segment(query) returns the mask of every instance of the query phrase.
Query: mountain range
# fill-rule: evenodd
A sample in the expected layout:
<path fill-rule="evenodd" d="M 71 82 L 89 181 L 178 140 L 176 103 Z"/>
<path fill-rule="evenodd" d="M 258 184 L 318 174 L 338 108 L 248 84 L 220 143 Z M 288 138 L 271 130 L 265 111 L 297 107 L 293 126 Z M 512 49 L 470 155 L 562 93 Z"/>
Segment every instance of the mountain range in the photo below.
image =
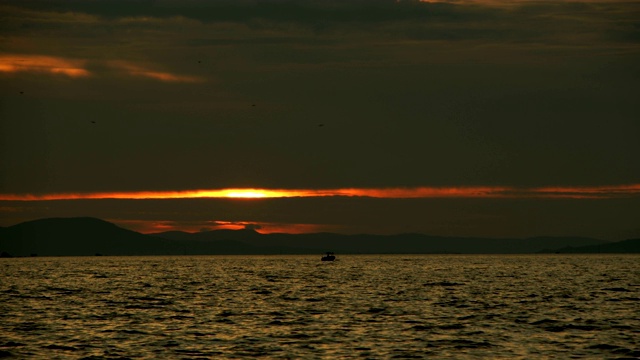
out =
<path fill-rule="evenodd" d="M 0 252 L 5 256 L 82 256 L 105 255 L 205 255 L 228 254 L 318 254 L 329 251 L 341 254 L 422 254 L 451 253 L 472 254 L 561 253 L 640 253 L 640 239 L 632 239 L 619 242 L 609 242 L 592 238 L 572 237 L 496 238 L 449 237 L 414 234 L 381 235 L 363 234 L 349 235 L 330 233 L 317 233 L 295 234 L 278 233 L 262 234 L 250 229 L 240 230 L 219 230 L 191 233 L 176 231 L 151 234 L 143 234 L 122 228 L 106 221 L 94 218 L 50 218 L 30 221 L 7 227 L 0 227 Z"/>

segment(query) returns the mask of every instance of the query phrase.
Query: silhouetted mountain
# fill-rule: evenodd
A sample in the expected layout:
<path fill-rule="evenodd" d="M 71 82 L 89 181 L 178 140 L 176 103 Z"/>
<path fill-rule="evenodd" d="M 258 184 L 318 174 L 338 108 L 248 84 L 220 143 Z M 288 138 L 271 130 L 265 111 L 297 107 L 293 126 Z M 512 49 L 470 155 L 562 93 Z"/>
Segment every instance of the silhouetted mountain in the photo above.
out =
<path fill-rule="evenodd" d="M 252 229 L 234 230 L 221 229 L 221 230 L 208 231 L 192 233 L 176 231 L 148 234 L 150 236 L 179 242 L 189 249 L 190 253 L 195 254 L 233 254 L 303 254 L 316 253 L 317 251 L 313 249 L 309 249 L 305 246 L 299 247 L 300 243 L 296 246 L 281 246 L 266 240 L 267 234 L 261 234 Z M 232 249 L 237 249 L 237 252 L 233 252 Z"/>
<path fill-rule="evenodd" d="M 327 233 L 297 235 L 287 234 L 266 234 L 258 239 L 254 238 L 248 241 L 254 245 L 259 245 L 256 241 L 267 243 L 271 246 L 278 246 L 290 248 L 305 246 L 303 247 L 321 252 L 332 251 L 343 253 L 533 253 L 545 248 L 552 242 L 557 247 L 601 244 L 605 241 L 586 238 L 542 238 L 520 239 L 507 238 L 503 239 L 477 238 L 447 237 L 432 236 L 421 234 L 375 235 L 366 234 L 346 235 Z"/>
<path fill-rule="evenodd" d="M 330 233 L 289 234 L 283 233 L 261 234 L 253 230 L 221 230 L 193 233 L 175 231 L 145 235 L 121 228 L 111 223 L 93 218 L 52 218 L 31 221 L 0 229 L 0 251 L 15 256 L 27 256 L 34 254 L 47 256 L 64 255 L 93 255 L 97 253 L 108 255 L 251 254 L 320 254 L 330 250 L 342 254 L 411 253 L 534 253 L 549 249 L 572 249 L 587 245 L 597 248 L 602 252 L 617 244 L 590 238 L 562 237 L 543 237 L 523 239 L 501 239 L 442 237 L 419 234 L 375 235 L 365 234 L 347 235 Z"/>
<path fill-rule="evenodd" d="M 546 250 L 542 252 L 549 253 L 551 252 L 556 253 L 640 253 L 640 239 L 630 239 L 612 243 L 591 245 L 589 246 L 579 246 L 575 247 L 571 246 L 565 247 L 555 250 Z"/>
<path fill-rule="evenodd" d="M 172 240 L 177 240 L 181 241 L 184 240 L 188 240 L 192 237 L 193 233 L 186 232 L 182 231 L 169 231 L 165 232 L 157 233 L 146 234 L 148 235 L 161 238 Z"/>
<path fill-rule="evenodd" d="M 6 228 L 0 234 L 0 250 L 15 256 L 26 256 L 32 254 L 48 256 L 55 256 L 59 255 L 70 256 L 103 254 L 108 255 L 142 255 L 165 254 L 175 251 L 175 245 L 167 240 L 157 239 L 129 230 L 118 227 L 111 223 L 95 218 L 50 218 L 26 222 Z"/>

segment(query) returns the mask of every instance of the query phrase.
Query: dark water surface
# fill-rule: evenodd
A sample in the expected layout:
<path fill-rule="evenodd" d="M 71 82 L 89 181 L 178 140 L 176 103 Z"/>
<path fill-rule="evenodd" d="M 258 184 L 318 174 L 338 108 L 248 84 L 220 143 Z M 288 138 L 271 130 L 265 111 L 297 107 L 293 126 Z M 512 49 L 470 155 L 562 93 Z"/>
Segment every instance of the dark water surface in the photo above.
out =
<path fill-rule="evenodd" d="M 321 262 L 318 256 L 89 257 L 0 259 L 0 357 L 47 359 L 104 359 L 309 358 L 461 358 L 640 358 L 640 255 L 419 255 L 341 256 L 333 263 Z"/>

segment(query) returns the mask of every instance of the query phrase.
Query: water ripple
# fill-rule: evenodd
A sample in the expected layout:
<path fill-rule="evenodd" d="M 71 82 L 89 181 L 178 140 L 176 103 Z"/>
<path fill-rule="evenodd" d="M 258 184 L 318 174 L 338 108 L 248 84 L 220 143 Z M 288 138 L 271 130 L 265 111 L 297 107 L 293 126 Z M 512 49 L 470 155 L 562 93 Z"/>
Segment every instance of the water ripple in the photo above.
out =
<path fill-rule="evenodd" d="M 395 255 L 391 256 L 341 256 L 338 263 L 320 263 L 315 256 L 256 256 L 30 258 L 0 259 L 0 357 L 47 359 L 54 358 L 99 359 L 181 358 L 188 359 L 248 358 L 443 358 L 471 359 L 490 358 L 638 358 L 640 325 L 640 256 L 570 256 L 552 255 L 520 256 L 454 255 L 420 256 Z"/>

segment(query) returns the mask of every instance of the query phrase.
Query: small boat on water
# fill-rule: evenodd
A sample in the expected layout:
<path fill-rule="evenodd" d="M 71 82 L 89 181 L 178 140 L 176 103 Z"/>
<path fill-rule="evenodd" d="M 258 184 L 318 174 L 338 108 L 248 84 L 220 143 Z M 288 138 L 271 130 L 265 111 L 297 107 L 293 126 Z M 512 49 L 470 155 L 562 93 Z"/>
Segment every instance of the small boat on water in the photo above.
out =
<path fill-rule="evenodd" d="M 335 260 L 335 256 L 333 252 L 326 252 L 326 253 L 323 257 L 322 255 L 321 261 L 333 261 Z"/>

